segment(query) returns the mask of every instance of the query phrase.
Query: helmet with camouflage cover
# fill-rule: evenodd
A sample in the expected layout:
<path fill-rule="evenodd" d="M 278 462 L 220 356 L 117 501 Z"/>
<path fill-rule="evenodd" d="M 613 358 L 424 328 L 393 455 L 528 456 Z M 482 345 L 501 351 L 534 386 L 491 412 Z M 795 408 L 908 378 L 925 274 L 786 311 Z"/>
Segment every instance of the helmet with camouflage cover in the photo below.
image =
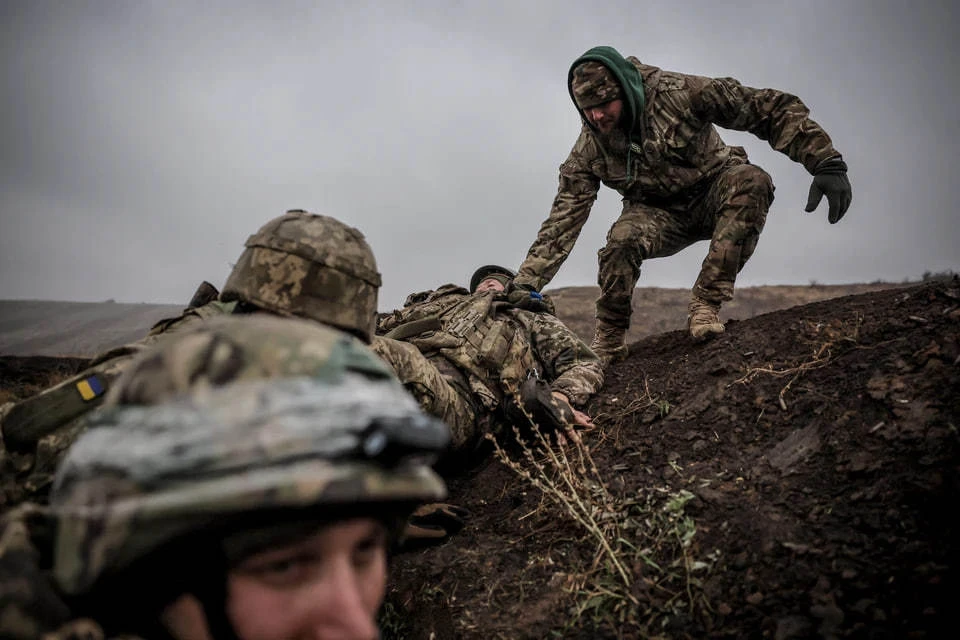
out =
<path fill-rule="evenodd" d="M 287 518 L 331 520 L 342 510 L 368 508 L 371 515 L 389 512 L 402 518 L 418 503 L 444 498 L 445 486 L 429 466 L 450 439 L 446 426 L 425 414 L 373 354 L 357 340 L 338 331 L 306 321 L 255 315 L 214 319 L 197 330 L 162 345 L 133 363 L 109 395 L 104 409 L 92 417 L 89 430 L 73 445 L 58 471 L 51 495 L 51 512 L 56 522 L 53 575 L 66 594 L 85 594 L 105 579 L 108 583 L 155 552 L 196 536 L 235 532 L 257 517 L 285 513 Z"/>
<path fill-rule="evenodd" d="M 298 316 L 341 328 L 369 342 L 374 332 L 378 292 L 381 282 L 373 252 L 360 231 L 328 216 L 314 214 L 301 210 L 292 210 L 268 222 L 246 241 L 245 248 L 225 283 L 220 298 L 225 301 L 242 301 L 284 316 Z"/>

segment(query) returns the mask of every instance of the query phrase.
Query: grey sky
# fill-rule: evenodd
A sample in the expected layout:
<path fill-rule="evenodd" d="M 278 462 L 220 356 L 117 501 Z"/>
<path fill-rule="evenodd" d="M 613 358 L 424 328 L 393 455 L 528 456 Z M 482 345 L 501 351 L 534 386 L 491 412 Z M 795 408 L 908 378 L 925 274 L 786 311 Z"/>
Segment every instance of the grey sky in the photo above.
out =
<path fill-rule="evenodd" d="M 557 191 L 557 172 L 580 127 L 564 83 L 568 64 L 589 47 L 604 43 L 662 68 L 703 75 L 736 77 L 746 85 L 775 87 L 800 95 L 848 161 L 854 192 L 852 208 L 840 225 L 828 225 L 824 203 L 815 215 L 802 212 L 810 179 L 803 168 L 747 134 L 720 131 L 729 143 L 746 145 L 752 160 L 772 173 L 778 190 L 760 244 L 738 284 L 837 283 L 917 278 L 925 271 L 960 270 L 960 233 L 950 187 L 960 124 L 957 109 L 956 3 L 852 0 L 604 2 L 332 2 L 7 0 L 0 13 L 0 298 L 185 302 L 202 278 L 221 285 L 247 236 L 268 219 L 294 207 L 332 215 L 363 230 L 375 250 L 383 277 L 381 309 L 398 306 L 408 292 L 466 279 L 479 263 L 520 264 Z M 604 188 L 575 249 L 550 287 L 595 284 L 597 251 L 620 208 L 617 194 Z M 674 257 L 646 262 L 639 286 L 691 287 L 707 247 L 702 242 Z"/>

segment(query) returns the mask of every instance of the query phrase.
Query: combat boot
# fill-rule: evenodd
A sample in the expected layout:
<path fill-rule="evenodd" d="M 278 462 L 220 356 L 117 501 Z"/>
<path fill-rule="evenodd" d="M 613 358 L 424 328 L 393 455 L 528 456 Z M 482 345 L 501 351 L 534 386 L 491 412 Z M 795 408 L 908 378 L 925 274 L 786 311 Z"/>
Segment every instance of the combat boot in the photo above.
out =
<path fill-rule="evenodd" d="M 612 325 L 604 321 L 598 319 L 594 338 L 590 346 L 591 350 L 599 357 L 604 368 L 617 361 L 624 359 L 628 352 L 625 342 L 626 329 Z"/>
<path fill-rule="evenodd" d="M 724 325 L 719 318 L 720 304 L 708 302 L 695 296 L 689 302 L 688 329 L 692 338 L 696 341 L 703 341 L 724 332 Z"/>

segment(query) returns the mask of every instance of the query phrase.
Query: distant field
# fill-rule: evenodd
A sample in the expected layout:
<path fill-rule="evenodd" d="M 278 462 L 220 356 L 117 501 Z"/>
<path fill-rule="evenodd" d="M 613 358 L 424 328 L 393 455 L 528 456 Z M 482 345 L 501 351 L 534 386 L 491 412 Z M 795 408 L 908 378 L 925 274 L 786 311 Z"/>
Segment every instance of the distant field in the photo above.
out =
<path fill-rule="evenodd" d="M 33 356 L 59 356 L 90 357 L 101 351 L 139 339 L 159 320 L 179 314 L 184 309 L 181 305 L 64 302 L 52 301 L 0 301 L 0 355 Z"/>
<path fill-rule="evenodd" d="M 0 301 L 0 356 L 53 356 L 90 357 L 108 349 L 139 339 L 159 320 L 178 315 L 182 310 L 182 306 L 164 304 L 88 303 L 50 301 Z M 877 283 L 873 284 L 746 287 L 738 290 L 733 301 L 724 307 L 722 315 L 725 319 L 745 319 L 756 315 L 824 299 L 896 287 L 903 284 Z M 627 340 L 631 342 L 645 336 L 682 328 L 685 322 L 689 289 L 637 288 L 634 298 L 634 318 Z M 594 325 L 594 302 L 599 292 L 598 287 L 570 287 L 545 291 L 554 298 L 559 317 L 587 342 L 592 337 Z"/>

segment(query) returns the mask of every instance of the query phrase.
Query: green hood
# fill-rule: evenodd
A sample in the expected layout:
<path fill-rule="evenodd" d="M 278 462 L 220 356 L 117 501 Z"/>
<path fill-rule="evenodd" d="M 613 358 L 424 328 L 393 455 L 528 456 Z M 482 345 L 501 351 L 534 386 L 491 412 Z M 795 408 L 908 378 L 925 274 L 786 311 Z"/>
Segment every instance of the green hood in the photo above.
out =
<path fill-rule="evenodd" d="M 571 84 L 574 69 L 581 63 L 589 61 L 599 62 L 609 69 L 621 86 L 623 93 L 622 99 L 624 103 L 625 113 L 624 120 L 629 123 L 627 132 L 630 140 L 639 144 L 642 139 L 641 120 L 645 104 L 644 86 L 640 72 L 635 66 L 627 61 L 615 48 L 607 46 L 599 46 L 590 49 L 572 63 L 568 72 L 568 91 L 576 106 Z M 581 109 L 577 107 L 583 119 L 592 128 Z"/>
<path fill-rule="evenodd" d="M 642 120 L 645 103 L 645 97 L 642 77 L 638 69 L 630 63 L 613 47 L 599 46 L 590 49 L 576 60 L 571 66 L 568 72 L 568 91 L 583 120 L 592 130 L 596 131 L 577 104 L 571 86 L 574 68 L 583 62 L 592 61 L 599 62 L 609 69 L 621 86 L 624 109 L 623 121 L 627 123 L 627 135 L 632 144 L 627 150 L 626 163 L 627 182 L 631 184 L 636 177 L 633 159 L 633 144 L 640 145 L 642 141 Z"/>

